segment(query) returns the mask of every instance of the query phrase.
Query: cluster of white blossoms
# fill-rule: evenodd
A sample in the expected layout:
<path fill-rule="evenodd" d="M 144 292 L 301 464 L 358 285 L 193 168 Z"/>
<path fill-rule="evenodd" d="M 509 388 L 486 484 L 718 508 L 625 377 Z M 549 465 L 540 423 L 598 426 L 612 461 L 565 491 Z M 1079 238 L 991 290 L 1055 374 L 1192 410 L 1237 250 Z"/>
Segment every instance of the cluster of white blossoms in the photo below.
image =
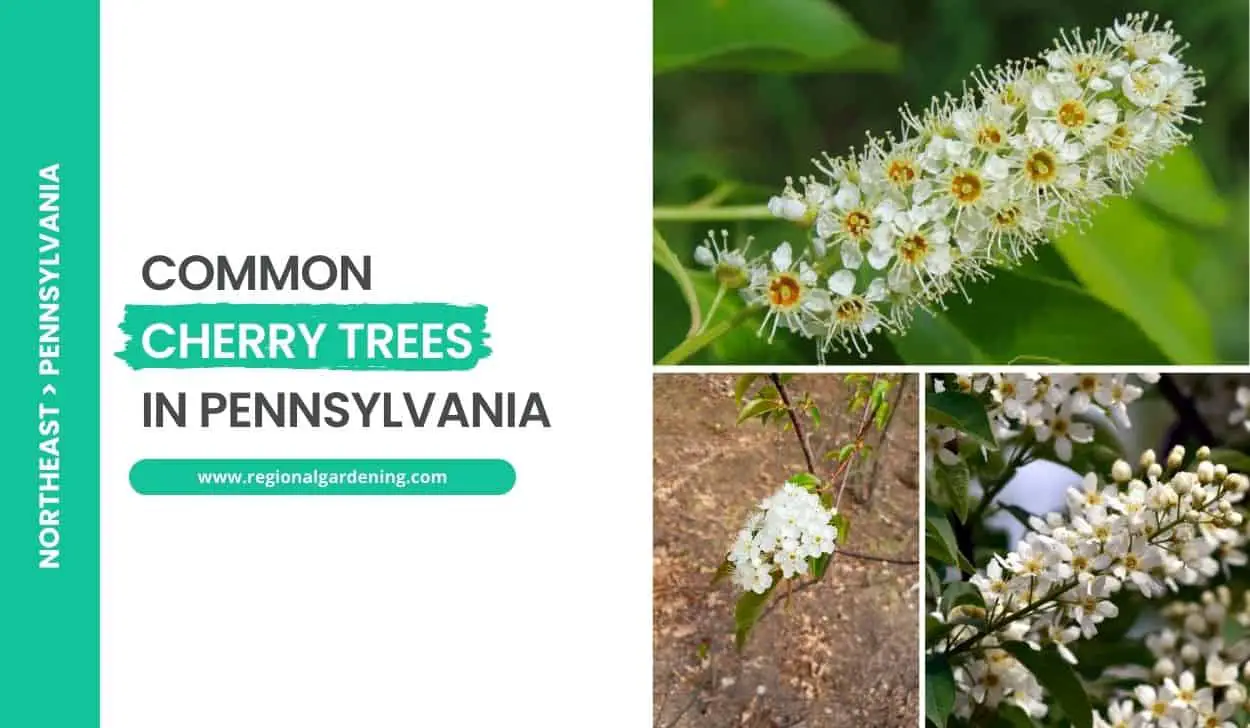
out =
<path fill-rule="evenodd" d="M 868 139 L 864 147 L 843 157 L 812 160 L 820 174 L 787 180 L 784 191 L 769 202 L 771 212 L 810 231 L 811 247 L 799 256 L 784 242 L 768 255 L 751 260 L 714 236 L 695 253 L 698 260 L 767 311 L 760 332 L 771 337 L 779 326 L 816 340 L 821 358 L 834 346 L 867 356 L 870 335 L 880 329 L 905 331 L 917 307 L 931 310 L 954 290 L 966 294 L 966 283 L 1035 256 L 1034 249 L 1069 227 L 1083 225 L 1104 197 L 1127 194 L 1157 160 L 1191 138 L 1181 127 L 1192 120 L 1203 75 L 1181 61 L 1182 43 L 1169 24 L 1137 13 L 1086 39 L 1079 31 L 1061 34 L 1053 48 L 1032 59 L 977 71 L 962 96 L 934 100 L 921 114 L 902 108 L 903 135 Z"/>
<path fill-rule="evenodd" d="M 778 573 L 784 579 L 808 573 L 810 560 L 835 551 L 838 532 L 832 521 L 837 512 L 824 507 L 819 496 L 794 483 L 788 482 L 776 492 L 759 503 L 735 541 L 727 557 L 733 568 L 733 582 L 745 590 L 763 594 L 772 586 Z"/>
<path fill-rule="evenodd" d="M 1131 376 L 1147 384 L 1157 383 L 1159 376 L 1150 374 L 1051 373 L 989 373 L 956 376 L 955 387 L 958 391 L 987 397 L 987 414 L 999 440 L 1006 440 L 1028 431 L 1035 443 L 1051 443 L 1057 456 L 1064 461 L 1071 460 L 1074 445 L 1092 442 L 1095 432 L 1094 427 L 1088 422 L 1075 419 L 1092 415 L 1107 419 L 1126 429 L 1132 428 L 1127 406 L 1142 396 L 1143 389 L 1132 382 Z M 927 452 L 930 468 L 936 462 L 948 466 L 955 465 L 959 459 L 957 445 L 958 432 L 948 427 L 929 426 Z M 935 389 L 942 392 L 946 386 L 941 380 L 935 380 Z"/>
<path fill-rule="evenodd" d="M 1157 661 L 1152 671 L 1157 683 L 1139 685 L 1130 693 L 1108 705 L 1107 715 L 1095 714 L 1094 721 L 1099 728 L 1118 728 L 1122 726 L 1195 726 L 1199 728 L 1236 728 L 1231 718 L 1248 703 L 1246 683 L 1250 681 L 1250 638 L 1245 637 L 1225 642 L 1225 625 L 1230 620 L 1240 626 L 1243 634 L 1250 633 L 1250 597 L 1246 597 L 1239 612 L 1233 610 L 1231 591 L 1222 586 L 1203 593 L 1199 602 L 1174 602 L 1161 610 L 1170 625 L 1146 637 L 1145 642 Z"/>
<path fill-rule="evenodd" d="M 1138 474 L 1125 461 L 1116 461 L 1106 482 L 1091 473 L 1068 492 L 1066 513 L 1030 518 L 1030 532 L 1007 555 L 999 555 L 970 579 L 985 606 L 961 605 L 935 617 L 954 625 L 935 649 L 956 659 L 955 676 L 959 692 L 956 711 L 966 717 L 980 704 L 991 708 L 1007 701 L 1036 717 L 1046 714 L 1045 694 L 1033 674 L 999 645 L 1020 640 L 1037 648 L 1052 644 L 1071 663 L 1077 659 L 1067 644 L 1097 635 L 1100 623 L 1119 614 L 1111 598 L 1125 588 L 1153 599 L 1184 586 L 1201 585 L 1219 572 L 1222 565 L 1245 562 L 1246 525 L 1236 506 L 1250 489 L 1250 480 L 1210 461 L 1208 448 L 1200 448 L 1193 469 L 1183 471 L 1184 449 L 1177 447 L 1160 463 L 1152 450 L 1144 452 Z"/>

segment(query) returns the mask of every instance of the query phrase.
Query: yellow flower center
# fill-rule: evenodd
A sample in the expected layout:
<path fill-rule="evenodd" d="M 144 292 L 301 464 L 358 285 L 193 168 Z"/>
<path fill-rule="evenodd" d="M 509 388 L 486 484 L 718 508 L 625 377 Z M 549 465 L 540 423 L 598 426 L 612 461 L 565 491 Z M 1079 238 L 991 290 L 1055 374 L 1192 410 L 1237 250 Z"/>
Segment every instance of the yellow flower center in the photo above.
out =
<path fill-rule="evenodd" d="M 914 180 L 916 176 L 916 170 L 914 165 L 910 161 L 903 159 L 891 160 L 887 168 L 887 176 L 893 184 L 900 187 L 910 185 Z"/>
<path fill-rule="evenodd" d="M 960 203 L 965 205 L 973 203 L 981 196 L 982 188 L 982 183 L 979 177 L 973 172 L 965 171 L 954 176 L 950 185 L 951 193 Z"/>
<path fill-rule="evenodd" d="M 858 297 L 850 297 L 839 304 L 835 312 L 835 316 L 841 321 L 851 323 L 857 323 L 862 320 L 866 307 L 865 303 Z"/>
<path fill-rule="evenodd" d="M 1057 177 L 1058 167 L 1056 158 L 1049 150 L 1039 149 L 1030 154 L 1026 161 L 1025 167 L 1026 173 L 1032 182 L 1039 185 L 1045 185 L 1054 181 Z"/>
<path fill-rule="evenodd" d="M 1079 100 L 1074 99 L 1063 102 L 1060 106 L 1057 112 L 1057 119 L 1059 124 L 1067 128 L 1078 128 L 1084 125 L 1088 119 L 1088 114 L 1085 105 Z"/>
<path fill-rule="evenodd" d="M 1073 72 L 1077 79 L 1084 83 L 1101 73 L 1102 68 L 1102 64 L 1095 59 L 1086 57 L 1075 60 L 1073 64 Z"/>
<path fill-rule="evenodd" d="M 797 278 L 787 273 L 780 273 L 773 276 L 768 289 L 768 296 L 772 306 L 780 308 L 790 308 L 797 304 L 801 294 L 802 288 Z"/>
<path fill-rule="evenodd" d="M 1002 228 L 1011 228 L 1017 226 L 1018 218 L 1020 213 L 1019 208 L 1012 206 L 997 211 L 994 216 L 994 222 L 997 227 Z"/>
<path fill-rule="evenodd" d="M 1002 142 L 1002 134 L 1000 130 L 990 125 L 985 125 L 978 129 L 976 138 L 978 146 L 985 148 L 997 148 Z"/>
<path fill-rule="evenodd" d="M 846 214 L 843 222 L 843 226 L 848 235 L 856 239 L 861 239 L 866 235 L 871 225 L 871 218 L 868 213 L 862 210 L 854 210 Z"/>
<path fill-rule="evenodd" d="M 929 246 L 925 237 L 919 233 L 915 233 L 904 238 L 899 249 L 899 256 L 911 264 L 915 264 L 923 260 L 928 251 Z"/>

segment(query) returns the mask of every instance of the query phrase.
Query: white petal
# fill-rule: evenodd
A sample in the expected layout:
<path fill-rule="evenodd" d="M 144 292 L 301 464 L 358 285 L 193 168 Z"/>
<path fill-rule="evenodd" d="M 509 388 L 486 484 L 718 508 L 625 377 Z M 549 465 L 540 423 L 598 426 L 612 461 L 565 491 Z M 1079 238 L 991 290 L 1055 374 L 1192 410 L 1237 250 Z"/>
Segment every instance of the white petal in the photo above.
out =
<path fill-rule="evenodd" d="M 844 183 L 840 187 L 833 201 L 835 206 L 841 210 L 849 210 L 859 206 L 860 194 L 858 189 L 854 184 Z"/>
<path fill-rule="evenodd" d="M 781 271 L 788 270 L 792 262 L 792 250 L 789 242 L 782 242 L 773 252 L 771 258 L 775 269 Z"/>
<path fill-rule="evenodd" d="M 893 255 L 892 249 L 884 249 L 874 246 L 868 251 L 867 258 L 869 264 L 873 269 L 880 270 L 885 268 L 888 264 Z"/>
<path fill-rule="evenodd" d="M 856 280 L 854 273 L 848 270 L 839 270 L 830 276 L 828 282 L 828 288 L 833 292 L 839 295 L 844 296 L 848 295 L 853 291 Z"/>
<path fill-rule="evenodd" d="M 715 258 L 711 250 L 707 246 L 701 245 L 694 250 L 694 259 L 700 264 L 709 267 L 715 266 Z"/>
<path fill-rule="evenodd" d="M 841 250 L 841 259 L 844 266 L 849 269 L 858 269 L 861 265 L 863 260 L 863 256 L 858 243 L 853 242 L 842 243 Z"/>
<path fill-rule="evenodd" d="M 1046 84 L 1042 84 L 1034 88 L 1031 94 L 1031 100 L 1034 106 L 1041 110 L 1045 111 L 1054 110 L 1057 106 L 1057 101 L 1052 87 Z"/>
<path fill-rule="evenodd" d="M 1010 173 L 1010 168 L 1008 162 L 997 155 L 991 155 L 986 161 L 983 167 L 983 173 L 986 178 L 995 181 L 1001 181 L 1007 179 Z"/>

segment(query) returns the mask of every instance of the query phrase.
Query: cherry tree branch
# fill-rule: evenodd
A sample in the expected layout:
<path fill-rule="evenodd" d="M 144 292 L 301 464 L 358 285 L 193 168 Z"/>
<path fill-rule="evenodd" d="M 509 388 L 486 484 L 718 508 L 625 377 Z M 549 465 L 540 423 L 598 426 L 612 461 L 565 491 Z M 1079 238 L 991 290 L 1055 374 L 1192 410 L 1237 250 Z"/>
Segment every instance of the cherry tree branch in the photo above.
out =
<path fill-rule="evenodd" d="M 813 454 L 805 432 L 783 384 L 778 374 L 773 373 L 768 375 L 780 398 L 787 409 L 793 429 L 804 454 L 808 472 L 819 479 Z M 920 560 L 876 555 L 854 551 L 839 547 L 834 553 L 861 560 L 910 566 L 918 565 Z M 850 464 L 860 456 L 861 448 L 857 447 L 846 460 L 842 461 L 833 475 L 833 479 L 840 479 L 837 501 L 848 481 L 851 469 Z M 855 438 L 856 443 L 862 444 L 873 419 L 870 400 L 865 406 Z M 816 582 L 805 582 L 791 592 L 793 594 Z"/>

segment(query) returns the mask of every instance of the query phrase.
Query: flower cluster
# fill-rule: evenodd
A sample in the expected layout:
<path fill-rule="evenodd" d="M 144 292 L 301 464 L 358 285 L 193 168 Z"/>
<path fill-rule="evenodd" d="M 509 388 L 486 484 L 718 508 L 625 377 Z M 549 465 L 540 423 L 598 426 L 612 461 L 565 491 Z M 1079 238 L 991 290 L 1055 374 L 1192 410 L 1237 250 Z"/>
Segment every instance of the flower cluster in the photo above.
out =
<path fill-rule="evenodd" d="M 1147 14 L 1136 14 L 1087 39 L 1078 31 L 1063 34 L 1038 60 L 1015 61 L 988 71 L 978 69 L 962 96 L 936 99 L 921 113 L 902 108 L 903 135 L 868 139 L 864 147 L 843 157 L 812 160 L 820 174 L 787 180 L 783 192 L 769 201 L 771 212 L 810 231 L 811 247 L 798 257 L 787 242 L 760 259 L 731 258 L 724 238 L 700 249 L 697 260 L 724 273 L 732 268 L 746 298 L 767 310 L 761 333 L 783 327 L 818 341 L 820 357 L 835 346 L 864 355 L 873 348 L 867 338 L 879 329 L 901 332 L 908 326 L 916 308 L 931 309 L 956 290 L 967 298 L 966 283 L 1034 256 L 1034 249 L 1067 228 L 1084 224 L 1104 197 L 1126 194 L 1156 161 L 1191 137 L 1180 128 L 1192 120 L 1203 76 L 1181 61 L 1182 43 L 1170 26 Z"/>
<path fill-rule="evenodd" d="M 839 530 L 832 524 L 836 512 L 825 507 L 819 496 L 792 482 L 787 482 L 776 492 L 759 503 L 735 541 L 728 555 L 728 561 L 733 565 L 733 582 L 743 589 L 762 594 L 772 587 L 776 574 L 788 578 L 807 573 L 810 559 L 818 558 L 835 550 Z"/>
<path fill-rule="evenodd" d="M 1184 585 L 1201 585 L 1218 573 L 1222 563 L 1244 563 L 1245 532 L 1242 514 L 1234 508 L 1250 488 L 1250 480 L 1210 461 L 1208 448 L 1200 448 L 1194 468 L 1181 470 L 1186 453 L 1178 446 L 1160 463 L 1152 450 L 1143 454 L 1138 474 L 1125 461 L 1116 461 L 1106 482 L 1091 473 L 1068 492 L 1066 514 L 1054 513 L 1029 519 L 1031 530 L 1007 556 L 999 555 L 970 579 L 983 604 L 962 605 L 936 616 L 954 626 L 935 649 L 962 656 L 954 671 L 960 693 L 956 712 L 967 717 L 978 704 L 993 707 L 1009 701 L 1035 717 L 1046 713 L 1042 690 L 1035 677 L 1000 645 L 1021 640 L 1037 648 L 1051 644 L 1071 663 L 1077 659 L 1067 644 L 1097 635 L 1100 623 L 1119 614 L 1111 598 L 1126 588 L 1152 599 Z"/>
<path fill-rule="evenodd" d="M 1225 623 L 1232 621 L 1244 632 L 1250 628 L 1250 597 L 1246 598 L 1239 613 L 1233 610 L 1231 592 L 1225 586 L 1203 593 L 1199 602 L 1174 602 L 1161 611 L 1169 623 L 1167 627 L 1146 637 L 1146 644 L 1156 659 L 1152 674 L 1160 683 L 1139 685 L 1129 694 L 1109 706 L 1106 716 L 1095 714 L 1095 725 L 1104 728 L 1141 725 L 1235 727 L 1231 719 L 1247 702 L 1246 682 L 1250 680 L 1250 639 L 1244 637 L 1230 641 L 1225 641 Z"/>
<path fill-rule="evenodd" d="M 1092 425 L 1077 418 L 1094 415 L 1108 419 L 1125 428 L 1132 428 L 1127 406 L 1142 396 L 1142 388 L 1133 383 L 1128 374 L 1064 373 L 1041 374 L 992 373 L 957 376 L 954 385 L 959 391 L 987 397 L 987 414 L 998 438 L 1005 440 L 1028 431 L 1034 443 L 1051 443 L 1057 457 L 1064 461 L 1071 460 L 1074 445 L 1092 442 L 1095 432 Z M 928 455 L 930 468 L 936 462 L 950 467 L 958 462 L 957 432 L 950 428 L 931 425 L 928 429 Z M 1156 374 L 1132 374 L 1146 385 L 1159 381 Z M 935 389 L 942 392 L 946 386 L 941 380 L 935 380 Z"/>

